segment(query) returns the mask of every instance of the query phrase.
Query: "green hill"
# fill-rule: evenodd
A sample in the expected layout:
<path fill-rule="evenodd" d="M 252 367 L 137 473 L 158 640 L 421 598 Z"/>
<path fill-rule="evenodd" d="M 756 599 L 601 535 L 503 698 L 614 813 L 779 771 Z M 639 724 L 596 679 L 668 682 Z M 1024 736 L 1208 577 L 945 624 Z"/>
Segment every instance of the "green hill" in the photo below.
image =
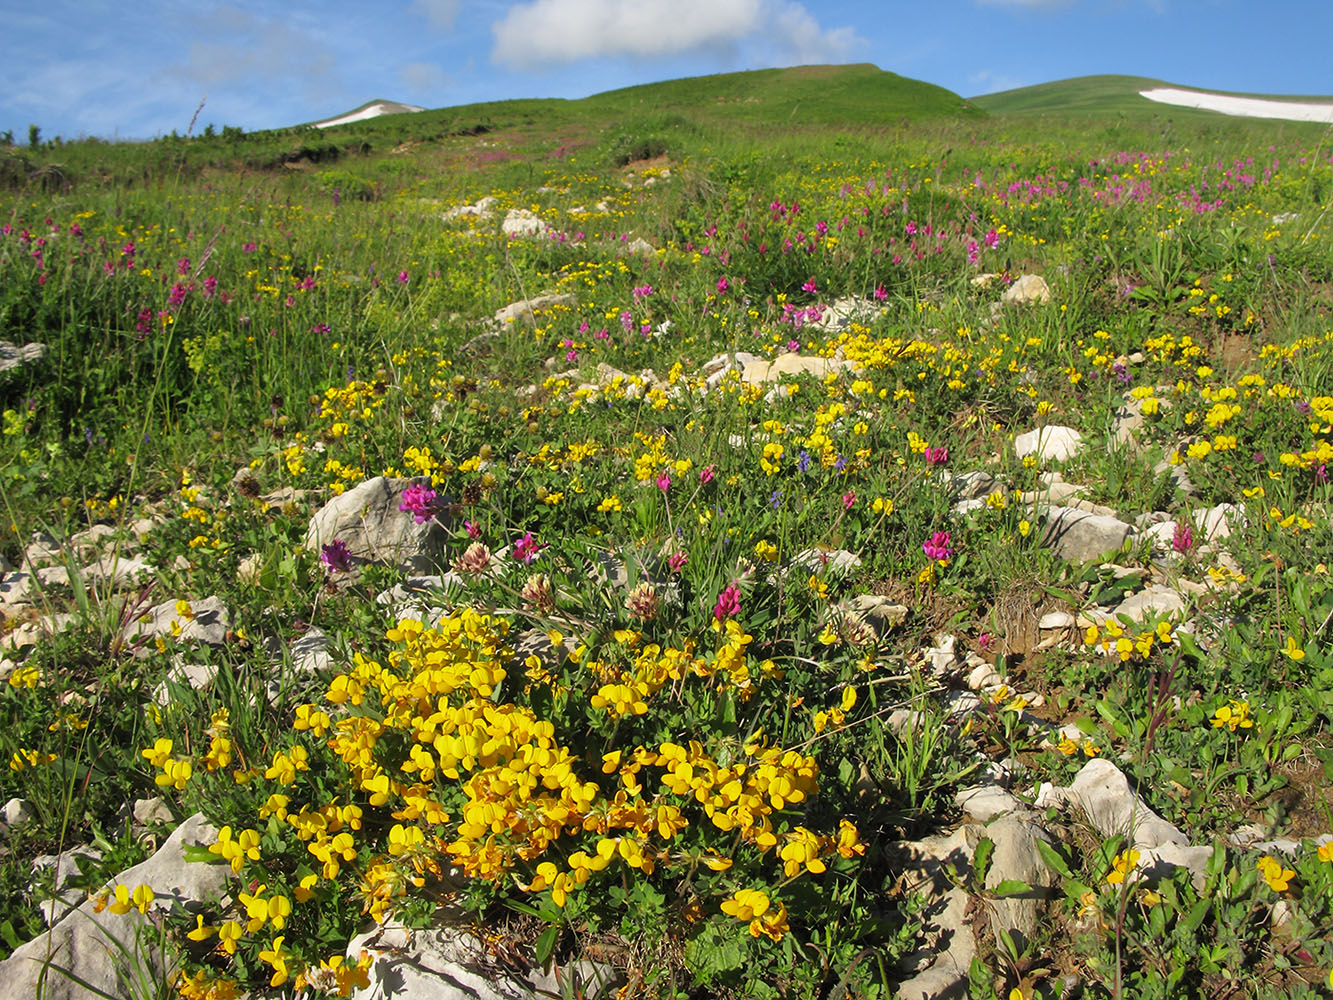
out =
<path fill-rule="evenodd" d="M 1081 116 L 1147 116 L 1196 117 L 1202 119 L 1229 117 L 1217 112 L 1163 104 L 1142 97 L 1140 91 L 1162 87 L 1190 90 L 1201 89 L 1150 78 L 1120 75 L 1091 75 L 1020 88 L 972 98 L 970 103 L 992 115 L 1005 116 L 1040 115 Z M 1286 95 L 1246 94 L 1233 92 L 1207 90 L 1225 96 L 1259 98 L 1278 101 L 1329 101 L 1333 98 Z"/>

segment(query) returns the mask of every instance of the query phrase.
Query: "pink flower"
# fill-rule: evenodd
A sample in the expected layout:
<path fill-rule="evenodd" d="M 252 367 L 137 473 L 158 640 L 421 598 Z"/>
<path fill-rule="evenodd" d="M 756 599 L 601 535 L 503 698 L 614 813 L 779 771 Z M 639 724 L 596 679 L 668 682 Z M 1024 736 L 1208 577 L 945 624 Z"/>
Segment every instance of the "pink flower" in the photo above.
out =
<path fill-rule="evenodd" d="M 469 520 L 464 520 L 464 527 L 468 537 L 474 540 L 479 539 L 481 535 L 481 530 L 479 525 L 474 522 Z"/>
<path fill-rule="evenodd" d="M 187 257 L 183 257 L 177 260 L 177 275 L 184 275 L 188 273 L 191 265 L 191 260 Z"/>
<path fill-rule="evenodd" d="M 736 615 L 740 611 L 739 598 L 739 589 L 735 583 L 731 583 L 720 592 L 713 610 L 714 620 L 720 623 L 726 618 Z"/>
<path fill-rule="evenodd" d="M 512 554 L 514 558 L 526 564 L 530 564 L 537 556 L 542 548 L 546 547 L 546 543 L 536 543 L 533 534 L 529 531 L 513 545 Z"/>
<path fill-rule="evenodd" d="M 881 285 L 877 285 L 873 292 L 874 299 L 877 301 L 883 301 L 887 299 L 887 290 Z"/>
<path fill-rule="evenodd" d="M 671 480 L 666 470 L 663 470 L 656 479 L 656 486 L 665 493 L 670 489 L 671 484 Z"/>
<path fill-rule="evenodd" d="M 788 351 L 793 352 L 799 351 L 801 345 L 799 341 L 795 340 L 788 341 L 786 346 Z"/>
<path fill-rule="evenodd" d="M 724 277 L 717 280 L 716 287 L 718 293 L 725 293 L 730 287 L 728 280 Z"/>
<path fill-rule="evenodd" d="M 850 510 L 855 503 L 856 499 L 856 495 L 855 491 L 849 491 L 842 495 L 842 502 L 845 510 Z"/>
<path fill-rule="evenodd" d="M 344 540 L 335 540 L 321 547 L 321 562 L 329 572 L 345 573 L 351 569 L 351 554 Z"/>
<path fill-rule="evenodd" d="M 802 290 L 808 293 L 817 293 L 818 291 L 816 279 L 811 278 L 802 285 Z"/>
<path fill-rule="evenodd" d="M 985 235 L 984 240 L 985 245 L 990 249 L 997 249 L 999 242 L 999 237 L 996 230 L 992 229 Z"/>
<path fill-rule="evenodd" d="M 1191 525 L 1186 521 L 1178 521 L 1174 528 L 1172 543 L 1172 550 L 1178 553 L 1186 553 L 1192 548 L 1194 543 Z"/>
<path fill-rule="evenodd" d="M 701 485 L 705 485 L 711 482 L 715 476 L 715 466 L 711 464 L 701 469 L 699 477 L 699 481 Z"/>
<path fill-rule="evenodd" d="M 924 452 L 924 456 L 928 465 L 933 466 L 939 466 L 947 463 L 949 456 L 947 447 L 939 446 L 941 447 L 927 447 Z"/>
<path fill-rule="evenodd" d="M 407 284 L 409 280 L 409 272 L 405 269 L 400 271 L 397 277 L 397 281 L 401 284 Z"/>
<path fill-rule="evenodd" d="M 413 484 L 404 489 L 398 509 L 413 515 L 415 523 L 419 524 L 424 523 L 434 517 L 438 509 L 436 492 L 425 485 Z"/>
<path fill-rule="evenodd" d="M 928 541 L 923 544 L 922 548 L 927 557 L 936 561 L 943 561 L 948 559 L 955 553 L 951 545 L 951 532 L 939 531 L 934 533 Z"/>
<path fill-rule="evenodd" d="M 257 251 L 257 244 L 254 242 L 248 242 L 242 245 L 242 252 L 247 253 L 251 253 Z"/>
<path fill-rule="evenodd" d="M 678 574 L 682 571 L 688 561 L 688 557 L 686 553 L 682 552 L 675 552 L 668 559 L 668 565 L 671 571 Z"/>

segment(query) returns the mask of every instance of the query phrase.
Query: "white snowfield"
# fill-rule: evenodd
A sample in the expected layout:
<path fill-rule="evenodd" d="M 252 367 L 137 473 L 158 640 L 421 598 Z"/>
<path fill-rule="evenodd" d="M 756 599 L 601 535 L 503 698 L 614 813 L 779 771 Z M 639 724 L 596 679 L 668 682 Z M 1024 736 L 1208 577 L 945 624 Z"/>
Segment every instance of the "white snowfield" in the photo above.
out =
<path fill-rule="evenodd" d="M 1238 116 L 1313 122 L 1333 123 L 1333 103 L 1309 103 L 1281 101 L 1257 98 L 1246 98 L 1168 88 L 1156 88 L 1139 92 L 1141 96 L 1157 102 L 1219 112 L 1230 115 Z"/>
<path fill-rule="evenodd" d="M 424 111 L 422 107 L 406 105 L 397 105 L 391 106 L 384 103 L 374 103 L 360 110 L 337 118 L 315 123 L 315 127 L 325 128 L 373 118 L 388 114 Z"/>

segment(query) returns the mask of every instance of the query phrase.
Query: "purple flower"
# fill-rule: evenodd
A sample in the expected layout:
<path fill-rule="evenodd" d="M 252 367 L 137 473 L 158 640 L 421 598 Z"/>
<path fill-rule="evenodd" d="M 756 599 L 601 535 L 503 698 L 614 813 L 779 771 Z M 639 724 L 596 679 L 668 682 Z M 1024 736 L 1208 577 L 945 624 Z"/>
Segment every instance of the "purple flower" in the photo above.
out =
<path fill-rule="evenodd" d="M 530 564 L 537 556 L 541 550 L 547 546 L 543 543 L 537 543 L 531 531 L 514 543 L 512 554 L 514 558 L 526 564 Z"/>
<path fill-rule="evenodd" d="M 398 510 L 413 514 L 415 523 L 420 524 L 432 519 L 438 511 L 437 494 L 433 489 L 423 485 L 413 484 L 404 489 Z"/>
<path fill-rule="evenodd" d="M 739 598 L 739 590 L 735 582 L 727 585 L 719 594 L 713 610 L 713 618 L 719 623 L 728 617 L 736 615 L 740 611 Z"/>
<path fill-rule="evenodd" d="M 1187 521 L 1178 521 L 1174 528 L 1172 542 L 1172 550 L 1178 553 L 1185 553 L 1193 547 L 1194 542 L 1191 524 Z"/>
<path fill-rule="evenodd" d="M 955 553 L 951 545 L 951 532 L 939 531 L 933 534 L 929 540 L 922 545 L 923 552 L 931 559 L 937 561 L 943 561 L 948 559 Z"/>
<path fill-rule="evenodd" d="M 351 567 L 351 555 L 345 541 L 335 539 L 333 542 L 321 546 L 321 562 L 329 572 L 342 573 L 348 572 Z"/>

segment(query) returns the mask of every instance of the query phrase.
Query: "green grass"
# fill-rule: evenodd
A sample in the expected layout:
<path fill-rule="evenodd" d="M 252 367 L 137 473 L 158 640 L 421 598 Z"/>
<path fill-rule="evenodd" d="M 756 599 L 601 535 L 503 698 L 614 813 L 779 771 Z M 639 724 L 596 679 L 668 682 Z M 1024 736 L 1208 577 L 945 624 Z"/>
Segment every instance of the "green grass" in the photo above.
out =
<path fill-rule="evenodd" d="M 1270 95 L 1207 90 L 1136 76 L 1103 74 L 1078 77 L 978 96 L 970 99 L 975 106 L 992 115 L 1105 116 L 1126 116 L 1168 118 L 1212 118 L 1227 117 L 1218 112 L 1167 105 L 1141 97 L 1141 91 L 1159 88 L 1193 90 L 1236 97 L 1254 97 L 1277 101 L 1307 102 L 1312 101 L 1333 101 L 1329 96 Z"/>
<path fill-rule="evenodd" d="M 1044 815 L 1059 877 L 1030 942 L 980 929 L 973 997 L 1060 996 L 1055 969 L 1075 971 L 1088 997 L 1320 996 L 1333 960 L 1333 870 L 1310 839 L 1329 831 L 1333 740 L 1329 483 L 1333 363 L 1332 167 L 1318 129 L 1185 117 L 1175 121 L 959 114 L 953 97 L 928 90 L 915 107 L 943 109 L 905 125 L 895 98 L 917 86 L 865 66 L 677 81 L 577 101 L 521 101 L 395 116 L 331 131 L 41 149 L 26 166 L 65 162 L 72 185 L 16 176 L 0 197 L 0 339 L 47 344 L 46 361 L 0 380 L 0 553 L 16 564 L 32 536 L 155 521 L 139 549 L 158 568 L 149 593 L 85 585 L 85 557 L 0 625 L 6 635 L 44 613 L 74 614 L 72 628 L 24 655 L 0 692 L 0 797 L 28 796 L 39 817 L 0 853 L 0 938 L 6 949 L 39 929 L 26 863 L 34 852 L 92 842 L 109 858 L 83 877 L 92 891 L 149 848 L 120 806 L 151 794 L 233 830 L 214 847 L 239 868 L 226 897 L 201 901 L 206 926 L 245 928 L 235 953 L 185 943 L 193 917 L 166 921 L 193 973 L 269 994 L 281 934 L 291 970 L 329 960 L 373 915 L 428 925 L 445 898 L 529 962 L 607 953 L 651 997 L 891 996 L 928 919 L 892 857 L 892 843 L 956 826 L 954 795 L 992 763 L 1020 761 L 1029 785 L 1069 781 L 1092 752 L 1121 766 L 1152 808 L 1208 846 L 1250 821 L 1302 845 L 1273 869 L 1257 852 L 1221 846 L 1206 877 L 1133 873 L 1119 836 L 1092 834 L 1077 816 Z M 446 503 L 443 568 L 462 567 L 463 592 L 437 598 L 463 637 L 395 630 L 374 597 L 404 575 L 381 566 L 353 584 L 304 544 L 311 515 L 336 495 L 375 475 L 427 477 Z M 1127 519 L 1149 513 L 1181 526 L 1218 502 L 1245 506 L 1222 556 L 1181 538 L 1179 559 L 1136 542 L 1114 557 L 1127 570 L 1066 564 L 1038 542 L 1042 526 L 1020 498 L 1055 470 Z M 127 648 L 116 633 L 141 605 L 217 595 L 232 615 L 221 647 L 199 651 L 168 635 Z M 704 392 L 704 364 L 739 349 L 772 359 L 790 351 L 850 359 L 856 369 L 768 394 L 733 377 Z M 1059 647 L 1039 649 L 1038 618 L 1113 609 L 1130 579 L 1181 587 L 1187 613 L 1072 632 Z M 920 666 L 941 631 L 1002 675 L 967 726 L 948 720 L 946 698 L 973 666 L 941 680 Z M 1045 422 L 1078 426 L 1089 445 L 1063 467 L 1018 459 L 1012 436 Z M 212 686 L 144 708 L 179 656 L 217 668 Z M 555 629 L 577 655 L 506 661 L 502 634 Z M 905 621 L 874 636 L 837 606 L 872 593 L 905 605 Z M 575 300 L 477 341 L 500 305 L 550 291 Z M 334 642 L 330 667 L 296 677 L 281 650 L 315 626 Z M 939 466 L 1000 477 L 974 510 L 953 507 Z M 1045 276 L 1053 301 L 1026 309 L 1001 304 L 1005 281 L 1024 271 Z M 1129 392 L 1149 411 L 1135 451 L 1111 446 L 1111 427 Z M 854 295 L 873 308 L 840 333 L 816 329 L 817 310 Z M 509 241 L 498 226 L 511 207 L 538 213 L 551 232 Z M 232 484 L 240 465 L 283 499 L 267 504 Z M 978 870 L 957 875 L 980 909 L 997 899 Z M 485 194 L 496 198 L 490 220 L 442 217 Z M 1179 463 L 1197 488 L 1189 497 L 1170 488 L 1159 462 Z M 484 734 L 490 752 L 453 759 L 458 733 Z M 799 553 L 856 552 L 848 573 Z M 610 585 L 592 568 L 621 559 L 630 586 Z M 1051 745 L 1045 725 L 1077 725 L 1084 738 Z M 474 876 L 455 894 L 437 875 L 450 866 Z M 1291 935 L 1271 930 L 1279 900 L 1294 913 Z M 236 902 L 264 885 L 262 919 Z M 776 150 L 767 139 L 782 120 L 798 123 Z M 590 395 L 606 364 L 625 374 Z M 313 156 L 277 165 L 306 141 Z M 914 712 L 920 731 L 887 724 Z"/>

